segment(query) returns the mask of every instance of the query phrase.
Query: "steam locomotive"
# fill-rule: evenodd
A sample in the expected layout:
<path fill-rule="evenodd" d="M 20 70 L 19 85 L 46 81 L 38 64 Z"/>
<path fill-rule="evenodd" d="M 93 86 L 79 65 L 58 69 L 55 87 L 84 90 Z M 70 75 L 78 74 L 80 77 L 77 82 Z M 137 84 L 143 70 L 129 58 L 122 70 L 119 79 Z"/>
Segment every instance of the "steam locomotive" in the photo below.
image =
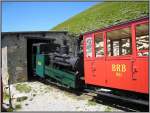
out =
<path fill-rule="evenodd" d="M 80 35 L 80 38 L 75 41 L 77 47 L 75 54 L 70 54 L 69 49 L 70 48 L 67 44 L 67 40 L 65 38 L 62 45 L 54 42 L 54 40 L 50 43 L 36 43 L 32 45 L 33 54 L 32 57 L 32 64 L 33 70 L 36 76 L 43 78 L 49 79 L 53 82 L 58 83 L 67 87 L 75 89 L 83 89 L 88 87 L 90 89 L 94 87 L 94 89 L 101 88 L 105 88 L 114 90 L 125 91 L 129 93 L 129 94 L 133 93 L 145 95 L 147 100 L 149 94 L 148 75 L 148 71 L 149 39 L 149 33 L 148 29 L 149 25 L 148 24 L 149 22 L 148 17 L 145 17 L 134 20 L 122 23 L 104 28 L 97 30 L 85 33 Z"/>
<path fill-rule="evenodd" d="M 48 78 L 53 81 L 51 82 L 56 82 L 67 87 L 73 88 L 77 89 L 82 87 L 83 81 L 81 78 L 83 78 L 83 56 L 83 52 L 81 53 L 77 52 L 75 55 L 71 54 L 69 54 L 69 47 L 67 44 L 67 40 L 65 39 L 62 40 L 62 45 L 57 43 L 54 43 L 54 38 L 52 43 L 37 43 L 33 44 L 32 51 L 33 49 L 33 55 L 32 59 L 33 63 L 33 70 L 36 75 L 41 77 L 44 78 Z M 76 40 L 77 50 L 77 51 L 79 50 L 79 46 L 80 40 Z"/>

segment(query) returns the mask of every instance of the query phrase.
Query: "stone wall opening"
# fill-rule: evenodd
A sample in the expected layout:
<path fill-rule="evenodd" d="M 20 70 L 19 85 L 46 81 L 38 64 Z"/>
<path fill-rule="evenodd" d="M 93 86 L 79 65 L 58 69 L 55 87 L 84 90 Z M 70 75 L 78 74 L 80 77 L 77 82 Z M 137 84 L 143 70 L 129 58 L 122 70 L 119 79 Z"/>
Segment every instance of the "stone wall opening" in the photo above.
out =
<path fill-rule="evenodd" d="M 27 68 L 28 80 L 31 81 L 35 79 L 34 72 L 32 65 L 32 59 L 33 55 L 32 57 L 33 54 L 32 49 L 32 45 L 36 43 L 46 43 L 44 42 L 49 43 L 50 43 L 51 40 L 49 39 L 33 38 L 34 37 L 30 38 L 32 37 L 28 38 L 27 39 Z"/>

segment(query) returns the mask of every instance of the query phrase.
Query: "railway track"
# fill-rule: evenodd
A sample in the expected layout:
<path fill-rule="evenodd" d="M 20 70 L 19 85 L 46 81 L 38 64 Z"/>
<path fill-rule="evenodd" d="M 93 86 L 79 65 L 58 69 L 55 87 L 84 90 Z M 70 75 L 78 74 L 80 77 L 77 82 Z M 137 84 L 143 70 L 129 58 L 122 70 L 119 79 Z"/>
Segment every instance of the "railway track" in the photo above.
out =
<path fill-rule="evenodd" d="M 124 111 L 135 111 L 148 112 L 149 110 L 149 103 L 142 100 L 135 100 L 130 98 L 122 97 L 117 96 L 119 97 L 115 96 L 117 95 L 108 94 L 110 93 L 99 92 L 97 96 L 93 96 L 93 100 L 101 104 L 111 106 L 109 107 L 113 107 Z M 90 92 L 89 90 L 88 92 Z"/>
<path fill-rule="evenodd" d="M 134 111 L 138 112 L 136 111 L 141 112 L 148 112 L 149 111 L 149 107 L 144 105 L 133 103 L 129 102 L 125 102 L 120 100 L 108 97 L 102 96 L 100 97 L 94 97 L 97 102 L 101 104 L 110 106 L 121 110 L 129 112 L 134 112 L 132 111 L 136 112 Z"/>
<path fill-rule="evenodd" d="M 61 90 L 66 91 L 72 94 L 74 94 L 78 96 L 82 95 L 86 95 L 92 97 L 92 100 L 89 101 L 94 101 L 94 102 L 108 106 L 119 109 L 125 111 L 133 112 L 137 111 L 141 112 L 145 112 L 149 111 L 149 103 L 147 102 L 143 104 L 138 102 L 132 101 L 128 99 L 116 98 L 114 96 L 110 96 L 110 94 L 107 94 L 103 92 L 99 93 L 93 91 L 87 90 L 89 89 L 81 90 L 77 90 L 66 88 L 66 87 L 48 80 L 40 79 L 40 80 L 39 79 L 39 78 L 35 80 L 37 80 L 45 84 L 53 86 L 55 88 L 57 88 Z M 142 100 L 141 102 L 143 102 Z"/>

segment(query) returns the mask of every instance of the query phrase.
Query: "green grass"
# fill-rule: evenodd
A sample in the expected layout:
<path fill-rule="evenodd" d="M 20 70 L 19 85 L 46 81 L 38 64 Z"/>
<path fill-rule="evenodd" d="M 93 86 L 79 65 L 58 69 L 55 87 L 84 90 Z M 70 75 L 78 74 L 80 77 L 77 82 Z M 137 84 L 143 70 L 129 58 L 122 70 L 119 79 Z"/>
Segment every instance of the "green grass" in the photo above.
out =
<path fill-rule="evenodd" d="M 33 97 L 37 96 L 35 95 L 37 94 L 33 94 Z"/>
<path fill-rule="evenodd" d="M 17 104 L 16 106 L 15 104 L 15 109 L 17 110 L 22 108 L 21 104 Z"/>
<path fill-rule="evenodd" d="M 31 86 L 30 86 L 26 84 L 17 84 L 16 86 L 16 90 L 17 90 L 22 93 L 22 92 L 29 93 L 31 90 Z"/>
<path fill-rule="evenodd" d="M 20 102 L 25 100 L 29 97 L 26 96 L 22 96 L 24 97 L 19 97 L 17 98 L 17 102 Z"/>
<path fill-rule="evenodd" d="M 148 2 L 144 1 L 134 2 L 125 1 L 119 2 L 105 2 L 97 4 L 86 10 L 76 15 L 54 27 L 52 30 L 66 30 L 70 33 L 78 35 L 81 33 L 87 32 L 88 31 L 97 29 L 112 25 L 125 21 L 137 18 L 143 16 L 147 16 L 149 15 L 149 11 Z"/>
<path fill-rule="evenodd" d="M 91 100 L 88 100 L 88 105 L 91 106 L 95 106 L 96 104 L 96 102 Z"/>
<path fill-rule="evenodd" d="M 107 106 L 105 110 L 105 112 L 111 112 L 112 110 L 112 108 L 108 106 Z"/>
<path fill-rule="evenodd" d="M 4 97 L 3 95 L 4 100 L 9 100 L 10 96 L 7 92 L 5 92 L 3 93 Z"/>
<path fill-rule="evenodd" d="M 14 110 L 14 109 L 10 107 L 10 108 L 7 109 L 7 112 L 13 112 Z"/>

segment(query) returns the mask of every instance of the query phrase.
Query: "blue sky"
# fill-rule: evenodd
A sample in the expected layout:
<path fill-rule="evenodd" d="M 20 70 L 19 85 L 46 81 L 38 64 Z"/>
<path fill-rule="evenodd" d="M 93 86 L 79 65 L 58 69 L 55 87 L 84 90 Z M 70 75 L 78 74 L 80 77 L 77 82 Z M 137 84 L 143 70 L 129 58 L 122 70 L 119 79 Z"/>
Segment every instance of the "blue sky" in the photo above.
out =
<path fill-rule="evenodd" d="M 3 2 L 2 5 L 2 30 L 3 32 L 14 31 L 40 31 L 49 30 L 58 24 L 73 16 L 96 4 L 98 2 Z"/>

